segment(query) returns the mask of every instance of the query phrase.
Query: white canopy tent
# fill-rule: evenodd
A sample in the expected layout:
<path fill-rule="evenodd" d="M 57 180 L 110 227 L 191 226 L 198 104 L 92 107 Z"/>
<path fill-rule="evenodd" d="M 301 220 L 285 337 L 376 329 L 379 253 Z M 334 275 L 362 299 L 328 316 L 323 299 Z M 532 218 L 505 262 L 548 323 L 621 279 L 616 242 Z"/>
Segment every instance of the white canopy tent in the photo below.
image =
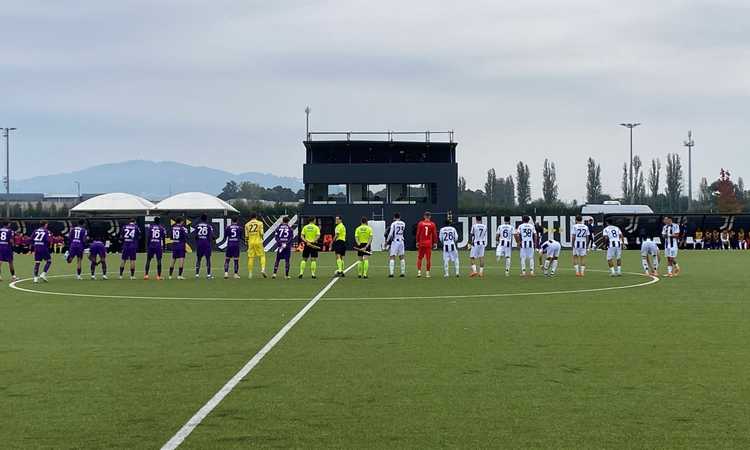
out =
<path fill-rule="evenodd" d="M 71 213 L 76 214 L 117 214 L 119 215 L 127 213 L 136 214 L 147 214 L 156 207 L 153 203 L 141 197 L 135 195 L 124 193 L 110 193 L 97 196 L 87 200 L 77 205 L 71 209 Z"/>
<path fill-rule="evenodd" d="M 180 193 L 163 200 L 156 205 L 153 212 L 201 212 L 212 213 L 220 212 L 226 215 L 229 213 L 239 213 L 238 210 L 228 203 L 212 195 L 199 192 L 189 192 L 185 193 Z"/>

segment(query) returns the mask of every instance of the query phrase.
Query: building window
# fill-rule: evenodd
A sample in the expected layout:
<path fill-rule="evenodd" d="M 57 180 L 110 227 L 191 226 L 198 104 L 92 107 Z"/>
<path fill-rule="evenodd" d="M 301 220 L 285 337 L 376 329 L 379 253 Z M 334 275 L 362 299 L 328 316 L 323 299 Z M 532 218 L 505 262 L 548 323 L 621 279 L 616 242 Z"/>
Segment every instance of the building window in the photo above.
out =
<path fill-rule="evenodd" d="M 333 184 L 327 186 L 328 196 L 328 203 L 343 204 L 347 203 L 347 184 Z"/>
<path fill-rule="evenodd" d="M 347 194 L 346 185 L 342 184 L 336 184 L 332 185 L 324 184 L 308 184 L 308 199 L 311 204 L 334 204 L 347 203 Z"/>
<path fill-rule="evenodd" d="M 383 184 L 354 184 L 350 186 L 351 198 L 351 203 L 358 204 L 384 204 L 387 200 L 387 187 Z"/>
<path fill-rule="evenodd" d="M 390 203 L 395 204 L 421 204 L 430 202 L 431 185 L 427 184 L 389 184 Z"/>
<path fill-rule="evenodd" d="M 407 184 L 389 184 L 390 203 L 395 204 L 409 204 L 409 192 Z"/>
<path fill-rule="evenodd" d="M 429 184 L 409 184 L 408 186 L 410 203 L 417 204 L 424 203 L 428 203 L 430 195 L 429 194 Z"/>

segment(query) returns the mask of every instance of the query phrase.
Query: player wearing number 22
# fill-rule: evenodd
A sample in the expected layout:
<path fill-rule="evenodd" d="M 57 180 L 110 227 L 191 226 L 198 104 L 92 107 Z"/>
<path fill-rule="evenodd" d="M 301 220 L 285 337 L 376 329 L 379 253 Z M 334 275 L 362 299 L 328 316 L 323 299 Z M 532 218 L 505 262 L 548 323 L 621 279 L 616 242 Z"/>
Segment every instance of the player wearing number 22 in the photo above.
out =
<path fill-rule="evenodd" d="M 357 263 L 358 278 L 368 278 L 369 261 L 368 257 L 371 253 L 371 244 L 373 237 L 373 230 L 368 224 L 368 220 L 366 217 L 362 217 L 360 225 L 355 230 L 355 241 L 358 252 L 359 261 Z"/>
<path fill-rule="evenodd" d="M 449 277 L 449 263 L 453 262 L 455 270 L 455 276 L 459 277 L 459 263 L 457 243 L 458 234 L 456 229 L 452 225 L 450 220 L 446 220 L 445 226 L 440 229 L 439 238 L 443 246 L 443 251 L 444 277 Z"/>
<path fill-rule="evenodd" d="M 225 234 L 227 238 L 227 242 L 225 254 L 224 271 L 224 279 L 229 279 L 229 269 L 230 261 L 233 260 L 234 264 L 234 279 L 240 279 L 239 270 L 240 247 L 243 234 L 243 228 L 239 225 L 237 217 L 232 217 L 231 224 L 226 227 Z"/>
<path fill-rule="evenodd" d="M 257 219 L 257 215 L 252 213 L 251 219 L 245 226 L 245 236 L 247 240 L 248 250 L 248 277 L 252 279 L 255 260 L 255 258 L 260 258 L 261 274 L 265 279 L 267 276 L 265 271 L 266 259 L 263 243 L 264 231 L 264 223 Z"/>
<path fill-rule="evenodd" d="M 118 277 L 122 279 L 125 268 L 126 262 L 130 261 L 130 280 L 135 279 L 135 267 L 136 257 L 140 235 L 140 231 L 133 217 L 123 228 L 121 233 L 122 247 L 122 258 Z"/>
<path fill-rule="evenodd" d="M 417 265 L 417 277 L 421 277 L 422 271 L 422 260 L 426 258 L 426 277 L 430 278 L 431 260 L 431 253 L 434 246 L 436 248 L 438 240 L 437 229 L 435 223 L 431 221 L 431 214 L 429 211 L 424 213 L 423 220 L 418 223 L 417 226 L 416 238 L 418 250 Z"/>
<path fill-rule="evenodd" d="M 34 231 L 32 239 L 33 243 L 34 260 L 35 262 L 33 274 L 34 274 L 33 282 L 37 283 L 41 277 L 44 282 L 48 281 L 46 276 L 52 263 L 50 252 L 51 238 L 51 234 L 48 229 L 48 225 L 46 221 L 42 221 L 40 227 Z M 39 269 L 41 261 L 45 261 L 45 265 L 40 276 Z"/>

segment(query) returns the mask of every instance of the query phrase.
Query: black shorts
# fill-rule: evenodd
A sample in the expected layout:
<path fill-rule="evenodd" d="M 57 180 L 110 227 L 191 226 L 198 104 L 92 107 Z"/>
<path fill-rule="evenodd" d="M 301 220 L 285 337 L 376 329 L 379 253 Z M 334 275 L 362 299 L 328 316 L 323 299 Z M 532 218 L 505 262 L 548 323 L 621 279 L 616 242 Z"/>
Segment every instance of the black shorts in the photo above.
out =
<path fill-rule="evenodd" d="M 371 249 L 370 245 L 365 246 L 365 250 L 370 253 L 368 253 L 362 252 L 364 251 L 358 250 L 357 253 L 358 257 L 367 256 L 371 256 Z M 358 244 L 357 247 L 357 248 L 361 248 Z"/>
<path fill-rule="evenodd" d="M 334 252 L 336 255 L 345 256 L 346 252 L 346 242 L 343 240 L 335 240 L 332 247 Z"/>
<path fill-rule="evenodd" d="M 317 258 L 319 250 L 311 247 L 305 244 L 302 253 L 302 257 L 306 259 L 307 258 Z"/>

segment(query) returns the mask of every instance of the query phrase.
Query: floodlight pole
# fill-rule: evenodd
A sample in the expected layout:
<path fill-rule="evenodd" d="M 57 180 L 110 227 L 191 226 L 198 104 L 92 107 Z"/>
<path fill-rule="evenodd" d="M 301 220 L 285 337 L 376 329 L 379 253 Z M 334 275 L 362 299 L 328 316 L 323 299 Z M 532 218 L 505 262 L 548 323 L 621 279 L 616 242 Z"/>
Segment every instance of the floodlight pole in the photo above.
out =
<path fill-rule="evenodd" d="M 634 199 L 633 186 L 633 129 L 642 123 L 621 123 L 620 125 L 629 129 L 630 135 L 630 151 L 629 174 L 629 200 L 632 205 Z"/>
<path fill-rule="evenodd" d="M 306 140 L 308 141 L 310 140 L 309 121 L 309 117 L 311 112 L 311 108 L 308 106 L 304 109 L 306 116 Z"/>
<path fill-rule="evenodd" d="M 693 199 L 692 192 L 692 148 L 696 145 L 692 137 L 692 133 L 691 129 L 688 133 L 688 140 L 684 141 L 683 145 L 688 148 L 688 184 L 688 211 L 692 211 L 692 203 Z"/>
<path fill-rule="evenodd" d="M 6 177 L 5 179 L 6 197 L 5 201 L 6 217 L 10 219 L 10 185 L 9 162 L 10 158 L 9 156 L 10 152 L 9 148 L 10 132 L 16 130 L 16 128 L 5 127 L 0 129 L 4 131 L 3 135 L 6 140 Z"/>

